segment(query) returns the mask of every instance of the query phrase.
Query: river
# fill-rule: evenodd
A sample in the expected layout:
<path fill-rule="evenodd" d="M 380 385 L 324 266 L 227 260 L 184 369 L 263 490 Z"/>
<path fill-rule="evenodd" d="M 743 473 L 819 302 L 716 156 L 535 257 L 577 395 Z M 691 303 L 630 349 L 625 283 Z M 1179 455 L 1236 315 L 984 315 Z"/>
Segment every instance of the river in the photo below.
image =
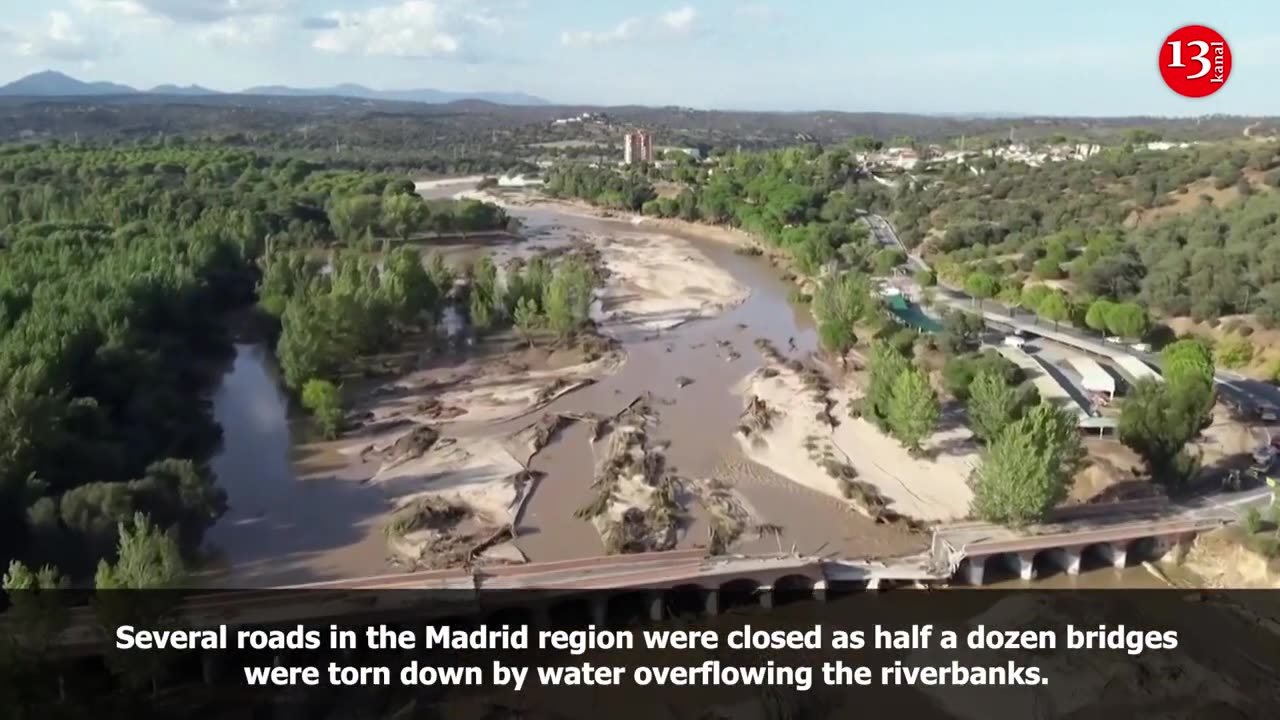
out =
<path fill-rule="evenodd" d="M 752 292 L 745 302 L 715 318 L 691 322 L 657 336 L 625 339 L 626 362 L 618 372 L 552 403 L 545 411 L 614 413 L 638 394 L 654 392 L 660 420 L 656 439 L 669 442 L 668 461 L 683 477 L 720 479 L 731 483 L 749 504 L 782 528 L 782 536 L 746 539 L 734 548 L 744 552 L 776 552 L 780 549 L 826 556 L 883 556 L 924 544 L 894 527 L 874 523 L 830 497 L 795 484 L 745 459 L 733 435 L 743 404 L 732 388 L 762 362 L 754 341 L 763 337 L 784 353 L 801 358 L 816 348 L 817 339 L 809 312 L 788 302 L 791 286 L 765 259 L 735 254 L 733 246 L 668 229 L 660 231 L 690 242 Z M 292 422 L 288 398 L 281 392 L 270 353 L 263 345 L 238 345 L 235 359 L 214 396 L 215 416 L 224 429 L 224 447 L 211 464 L 229 497 L 230 510 L 209 533 L 208 541 L 215 549 L 218 582 L 242 586 L 291 584 L 381 574 L 390 571 L 380 526 L 390 506 L 379 491 L 361 484 L 376 468 L 353 466 L 322 445 L 303 442 Z M 585 428 L 571 428 L 534 458 L 531 468 L 544 473 L 521 518 L 517 545 L 531 561 L 597 556 L 604 552 L 596 530 L 570 513 L 590 497 L 592 471 Z M 593 234 L 638 231 L 632 223 L 577 216 L 543 208 L 516 208 L 511 211 L 532 228 L 554 224 Z M 1104 570 L 1071 579 L 1061 576 L 1043 583 L 1084 587 L 1096 581 L 1105 586 L 1131 586 L 1155 579 L 1141 567 L 1125 571 Z M 678 541 L 681 548 L 705 543 L 709 525 L 694 502 Z M 679 375 L 695 379 L 692 385 L 677 389 Z M 529 422 L 525 419 L 507 424 L 512 431 Z M 730 346 L 740 357 L 728 360 Z"/>

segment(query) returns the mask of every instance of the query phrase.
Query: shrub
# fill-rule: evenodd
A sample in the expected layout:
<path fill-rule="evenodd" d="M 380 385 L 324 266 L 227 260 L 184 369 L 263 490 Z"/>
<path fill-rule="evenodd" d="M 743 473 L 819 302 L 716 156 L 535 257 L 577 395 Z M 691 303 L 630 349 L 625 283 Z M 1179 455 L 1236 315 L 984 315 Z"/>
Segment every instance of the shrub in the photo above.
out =
<path fill-rule="evenodd" d="M 1250 535 L 1254 535 L 1260 532 L 1263 526 L 1263 521 L 1261 513 L 1257 507 L 1249 507 L 1243 515 L 1242 521 L 1245 531 Z"/>

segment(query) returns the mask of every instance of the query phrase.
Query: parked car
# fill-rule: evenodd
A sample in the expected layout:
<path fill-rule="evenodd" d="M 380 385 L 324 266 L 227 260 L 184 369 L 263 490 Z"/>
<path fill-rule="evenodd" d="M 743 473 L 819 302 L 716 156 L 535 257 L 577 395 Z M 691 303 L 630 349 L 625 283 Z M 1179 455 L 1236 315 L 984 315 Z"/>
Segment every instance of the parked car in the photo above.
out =
<path fill-rule="evenodd" d="M 1149 344 L 1140 342 L 1129 345 L 1129 348 L 1137 352 L 1145 353 L 1149 353 L 1151 351 L 1151 347 Z"/>
<path fill-rule="evenodd" d="M 1003 339 L 1003 344 L 1009 347 L 1022 348 L 1026 343 L 1026 339 L 1017 335 L 1006 335 Z"/>

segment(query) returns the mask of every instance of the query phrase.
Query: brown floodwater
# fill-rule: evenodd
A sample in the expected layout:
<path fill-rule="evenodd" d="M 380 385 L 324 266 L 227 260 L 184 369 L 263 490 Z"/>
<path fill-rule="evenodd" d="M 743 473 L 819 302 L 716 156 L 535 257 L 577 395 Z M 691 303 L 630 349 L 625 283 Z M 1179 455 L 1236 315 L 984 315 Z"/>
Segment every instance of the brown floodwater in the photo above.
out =
<path fill-rule="evenodd" d="M 282 391 L 271 353 L 263 344 L 241 344 L 213 399 L 215 416 L 223 429 L 223 449 L 212 459 L 211 467 L 228 495 L 229 510 L 206 536 L 214 557 L 210 581 L 235 586 L 295 584 L 348 576 L 377 574 L 386 568 L 384 545 L 377 525 L 388 508 L 381 495 L 359 485 L 359 479 L 370 474 L 372 469 L 350 465 L 309 445 L 295 444 L 298 434 L 290 421 L 289 401 Z"/>
<path fill-rule="evenodd" d="M 923 550 L 927 539 L 890 526 L 879 525 L 847 509 L 842 502 L 789 481 L 745 458 L 733 434 L 744 404 L 732 389 L 762 362 L 754 340 L 766 338 L 783 354 L 802 359 L 818 346 L 810 313 L 787 300 L 792 287 L 764 258 L 737 255 L 732 246 L 665 228 L 652 232 L 678 236 L 692 244 L 752 292 L 744 302 L 717 317 L 693 321 L 662 333 L 625 338 L 626 362 L 618 371 L 595 384 L 561 398 L 539 412 L 617 412 L 638 395 L 652 393 L 659 420 L 652 440 L 667 444 L 667 463 L 681 476 L 695 481 L 713 478 L 733 484 L 762 522 L 782 527 L 781 536 L 744 537 L 734 549 L 745 552 L 792 551 L 825 556 L 880 557 Z M 239 586 L 291 584 L 380 574 L 390 570 L 380 525 L 390 507 L 381 492 L 362 484 L 377 468 L 353 465 L 332 452 L 299 441 L 268 350 L 260 345 L 242 345 L 214 398 L 215 414 L 224 429 L 224 447 L 211 464 L 229 498 L 230 510 L 208 534 L 218 562 L 213 581 Z M 596 529 L 572 514 L 590 498 L 593 463 L 585 427 L 571 426 L 533 458 L 529 467 L 543 474 L 519 519 L 516 543 L 531 561 L 589 557 L 603 553 Z M 544 208 L 512 208 L 533 233 L 551 226 L 599 236 L 643 230 L 628 222 L 582 217 Z M 1140 567 L 1127 572 L 1101 571 L 1072 578 L 1054 576 L 1035 584 L 1071 583 L 1070 587 L 1143 585 L 1156 579 Z M 705 543 L 709 529 L 704 511 L 693 501 L 678 536 L 681 548 Z M 538 414 L 487 428 L 487 432 L 515 432 Z M 678 389 L 679 376 L 691 377 L 694 383 Z M 432 191 L 446 196 L 459 188 Z"/>

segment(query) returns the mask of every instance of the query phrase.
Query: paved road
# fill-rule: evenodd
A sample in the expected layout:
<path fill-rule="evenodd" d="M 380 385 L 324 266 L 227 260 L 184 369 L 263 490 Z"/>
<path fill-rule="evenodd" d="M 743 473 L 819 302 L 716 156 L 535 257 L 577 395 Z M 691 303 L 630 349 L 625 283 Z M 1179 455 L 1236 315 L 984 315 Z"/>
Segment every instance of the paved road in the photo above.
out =
<path fill-rule="evenodd" d="M 994 300 L 984 300 L 981 310 L 988 321 L 1005 324 L 1010 320 L 1025 324 L 1032 332 L 1050 329 L 1070 340 L 1070 344 L 1098 354 L 1111 355 L 1117 352 L 1127 352 L 1157 369 L 1162 366 L 1159 354 L 1137 352 L 1107 343 L 1096 334 L 1065 323 L 1054 325 L 1035 316 L 1004 305 Z M 1261 404 L 1280 408 L 1280 387 L 1223 370 L 1216 373 L 1215 381 L 1226 398 L 1247 409 L 1257 409 Z M 920 256 L 912 255 L 900 241 L 890 222 L 878 215 L 869 215 L 865 217 L 877 240 L 883 244 L 897 246 L 907 252 L 911 265 L 917 269 L 930 269 Z M 950 307 L 968 312 L 978 312 L 978 307 L 974 299 L 959 289 L 937 286 L 936 298 Z"/>

